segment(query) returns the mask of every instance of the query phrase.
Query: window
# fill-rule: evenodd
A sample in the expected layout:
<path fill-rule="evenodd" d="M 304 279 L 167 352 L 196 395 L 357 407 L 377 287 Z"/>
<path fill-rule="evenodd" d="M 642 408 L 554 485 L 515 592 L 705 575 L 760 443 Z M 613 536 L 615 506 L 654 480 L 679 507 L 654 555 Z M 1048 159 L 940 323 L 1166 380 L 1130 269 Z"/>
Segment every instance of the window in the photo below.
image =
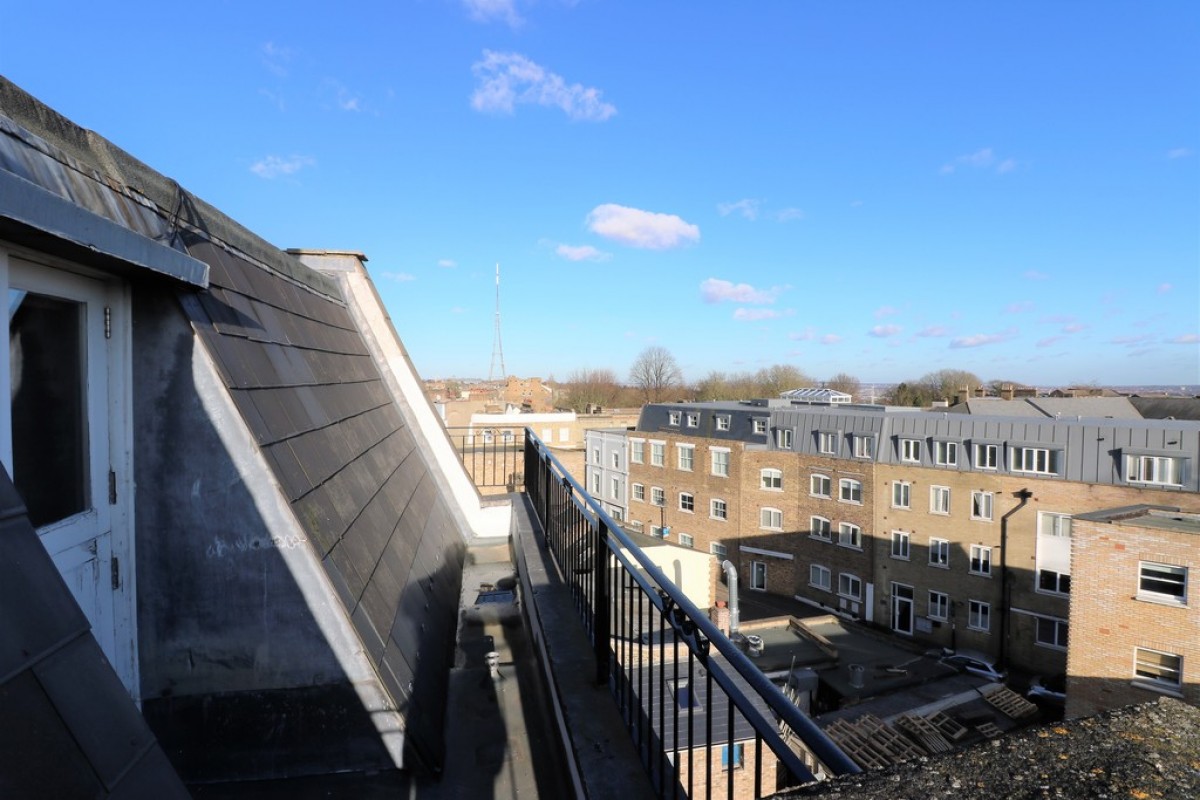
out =
<path fill-rule="evenodd" d="M 921 441 L 916 439 L 900 439 L 900 457 L 902 462 L 916 463 L 920 463 L 921 459 Z"/>
<path fill-rule="evenodd" d="M 610 494 L 610 498 L 615 500 L 620 498 L 620 479 L 616 476 L 611 476 Z"/>
<path fill-rule="evenodd" d="M 993 510 L 994 496 L 992 492 L 980 491 L 972 491 L 972 505 L 971 515 L 972 519 L 991 521 L 993 518 Z"/>
<path fill-rule="evenodd" d="M 910 533 L 901 531 L 893 531 L 891 535 L 891 557 L 899 559 L 908 560 L 910 557 Z"/>
<path fill-rule="evenodd" d="M 1026 472 L 1040 474 L 1057 474 L 1059 452 L 1043 448 L 1015 446 L 1012 449 L 1012 456 L 1010 460 L 1011 470 L 1019 472 Z"/>
<path fill-rule="evenodd" d="M 929 545 L 929 564 L 933 566 L 945 567 L 949 567 L 950 541 L 936 538 L 931 538 Z"/>
<path fill-rule="evenodd" d="M 723 520 L 727 520 L 727 506 L 726 501 L 719 499 L 712 499 L 710 505 L 710 516 L 715 519 Z"/>
<path fill-rule="evenodd" d="M 1126 455 L 1125 460 L 1125 475 L 1128 482 L 1173 486 L 1182 486 L 1182 472 L 1179 459 L 1165 456 L 1133 455 Z"/>
<path fill-rule="evenodd" d="M 939 514 L 950 514 L 950 488 L 942 486 L 931 486 L 930 491 L 930 513 Z"/>
<path fill-rule="evenodd" d="M 874 437 L 860 434 L 856 434 L 853 438 L 854 457 L 867 459 L 874 457 Z"/>
<path fill-rule="evenodd" d="M 722 770 L 740 769 L 744 766 L 744 744 L 736 744 L 723 746 L 721 750 L 721 766 Z"/>
<path fill-rule="evenodd" d="M 762 489 L 779 491 L 782 490 L 782 471 L 777 469 L 762 469 L 760 473 L 760 485 Z"/>
<path fill-rule="evenodd" d="M 639 483 L 634 483 L 632 486 L 633 500 L 645 502 L 645 488 L 643 484 Z"/>
<path fill-rule="evenodd" d="M 601 450 L 598 446 L 593 449 L 593 463 L 598 465 L 601 464 Z"/>
<path fill-rule="evenodd" d="M 782 449 L 791 450 L 793 446 L 793 431 L 790 429 L 777 429 L 776 434 L 777 448 Z"/>
<path fill-rule="evenodd" d="M 730 424 L 731 418 L 727 415 L 718 415 L 714 417 L 715 423 L 715 429 L 718 431 L 726 431 L 730 430 Z"/>
<path fill-rule="evenodd" d="M 999 466 L 999 446 L 995 444 L 974 444 L 974 465 L 976 469 L 987 470 L 996 470 Z"/>
<path fill-rule="evenodd" d="M 699 414 L 696 412 L 688 412 L 686 415 L 686 425 L 690 428 L 694 428 L 698 427 Z"/>
<path fill-rule="evenodd" d="M 851 479 L 841 479 L 839 483 L 839 499 L 843 502 L 853 503 L 858 504 L 862 504 L 862 485 L 860 481 Z"/>
<path fill-rule="evenodd" d="M 1038 536 L 1070 538 L 1071 534 L 1071 515 L 1049 512 L 1039 512 L 1038 519 Z"/>
<path fill-rule="evenodd" d="M 832 432 L 817 432 L 818 446 L 818 452 L 825 454 L 834 454 L 836 451 L 836 434 Z"/>
<path fill-rule="evenodd" d="M 644 463 L 644 440 L 630 440 L 630 459 L 632 463 Z"/>
<path fill-rule="evenodd" d="M 935 464 L 942 466 L 956 466 L 958 462 L 958 445 L 956 442 L 940 441 L 935 441 L 933 445 L 934 460 Z"/>
<path fill-rule="evenodd" d="M 591 476 L 592 479 L 590 492 L 594 496 L 599 496 L 601 489 L 601 474 L 595 471 Z"/>
<path fill-rule="evenodd" d="M 651 504 L 657 506 L 665 506 L 665 492 L 663 488 L 659 487 L 651 487 Z"/>
<path fill-rule="evenodd" d="M 810 479 L 810 494 L 817 497 L 829 498 L 831 495 L 831 479 L 826 475 L 813 474 Z"/>
<path fill-rule="evenodd" d="M 753 433 L 757 435 L 763 435 L 767 433 L 768 422 L 767 418 L 757 417 L 752 420 Z"/>
<path fill-rule="evenodd" d="M 950 603 L 948 594 L 936 591 L 928 591 L 928 609 L 927 616 L 932 619 L 941 620 L 948 620 Z"/>
<path fill-rule="evenodd" d="M 862 588 L 861 581 L 858 577 L 848 573 L 839 573 L 839 583 L 838 594 L 845 597 L 856 600 L 860 600 Z"/>
<path fill-rule="evenodd" d="M 728 477 L 729 471 L 730 451 L 714 449 L 711 452 L 711 460 L 712 474 L 717 476 Z"/>
<path fill-rule="evenodd" d="M 658 467 L 664 466 L 665 458 L 665 443 L 661 442 L 651 442 L 651 465 Z"/>
<path fill-rule="evenodd" d="M 669 411 L 669 417 L 668 424 L 672 426 L 677 426 L 680 424 L 681 414 L 679 411 Z"/>
<path fill-rule="evenodd" d="M 619 522 L 623 520 L 623 510 L 619 508 L 613 507 L 611 510 L 611 515 L 614 520 Z"/>
<path fill-rule="evenodd" d="M 1070 582 L 1071 578 L 1069 574 L 1043 568 L 1038 570 L 1037 575 L 1037 587 L 1038 591 L 1059 594 L 1069 594 L 1070 590 Z"/>
<path fill-rule="evenodd" d="M 831 521 L 825 518 L 817 516 L 810 517 L 810 535 L 816 538 L 828 541 L 832 539 L 831 532 Z"/>
<path fill-rule="evenodd" d="M 750 589 L 760 591 L 766 591 L 766 563 L 761 561 L 751 561 Z"/>
<path fill-rule="evenodd" d="M 831 571 L 826 567 L 812 563 L 810 566 L 810 574 L 809 585 L 820 590 L 827 591 L 831 591 Z"/>
<path fill-rule="evenodd" d="M 679 535 L 679 545 L 690 549 L 694 547 L 694 538 L 691 534 L 681 533 Z"/>
<path fill-rule="evenodd" d="M 1068 621 L 1061 619 L 1037 617 L 1035 624 L 1035 642 L 1040 645 L 1066 650 L 1068 643 Z"/>
<path fill-rule="evenodd" d="M 659 538 L 661 539 L 666 538 L 665 530 L 667 530 L 662 527 L 657 525 L 651 525 L 650 531 L 650 535 L 655 538 Z"/>
<path fill-rule="evenodd" d="M 781 510 L 772 508 L 762 508 L 760 511 L 760 527 L 764 529 L 773 530 L 783 530 L 783 514 Z"/>
<path fill-rule="evenodd" d="M 690 687 L 690 682 L 686 679 L 682 679 L 667 682 L 678 707 L 682 709 L 693 708 L 702 708 L 701 703 L 694 691 Z"/>
<path fill-rule="evenodd" d="M 970 564 L 969 571 L 974 574 L 985 576 L 991 576 L 991 569 L 992 547 L 977 545 L 972 545 L 970 549 Z"/>
<path fill-rule="evenodd" d="M 1135 648 L 1134 680 L 1143 683 L 1150 687 L 1178 691 L 1182 686 L 1182 656 L 1143 648 Z"/>
<path fill-rule="evenodd" d="M 862 545 L 861 528 L 851 523 L 839 523 L 839 529 L 838 544 L 842 546 L 861 549 Z"/>
<path fill-rule="evenodd" d="M 620 469 L 620 453 L 616 451 L 612 452 L 612 469 Z"/>
<path fill-rule="evenodd" d="M 694 512 L 694 495 L 690 493 L 681 492 L 679 496 L 679 510 L 686 512 Z"/>
<path fill-rule="evenodd" d="M 892 507 L 906 509 L 910 508 L 911 498 L 911 483 L 900 481 L 894 481 L 892 484 Z"/>
<path fill-rule="evenodd" d="M 1187 579 L 1188 569 L 1184 567 L 1151 562 L 1139 562 L 1138 598 L 1162 601 L 1185 605 L 1187 601 Z"/>
<path fill-rule="evenodd" d="M 727 547 L 723 544 L 714 542 L 710 544 L 709 548 L 710 554 L 720 557 L 725 557 L 727 554 Z"/>
<path fill-rule="evenodd" d="M 678 456 L 678 469 L 682 471 L 693 471 L 694 463 L 694 445 L 678 445 L 677 458 Z"/>
<path fill-rule="evenodd" d="M 969 603 L 968 627 L 974 630 L 986 632 L 990 630 L 990 604 L 972 599 Z"/>

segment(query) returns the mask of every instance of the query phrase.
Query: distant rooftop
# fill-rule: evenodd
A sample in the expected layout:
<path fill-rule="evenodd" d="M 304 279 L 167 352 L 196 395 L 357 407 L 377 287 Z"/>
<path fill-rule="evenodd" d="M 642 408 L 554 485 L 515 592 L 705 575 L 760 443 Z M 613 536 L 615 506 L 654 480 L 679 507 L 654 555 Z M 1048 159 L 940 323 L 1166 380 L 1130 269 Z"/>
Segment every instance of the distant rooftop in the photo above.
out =
<path fill-rule="evenodd" d="M 791 400 L 818 403 L 842 404 L 852 402 L 852 395 L 826 388 L 800 388 L 780 393 L 782 398 Z"/>

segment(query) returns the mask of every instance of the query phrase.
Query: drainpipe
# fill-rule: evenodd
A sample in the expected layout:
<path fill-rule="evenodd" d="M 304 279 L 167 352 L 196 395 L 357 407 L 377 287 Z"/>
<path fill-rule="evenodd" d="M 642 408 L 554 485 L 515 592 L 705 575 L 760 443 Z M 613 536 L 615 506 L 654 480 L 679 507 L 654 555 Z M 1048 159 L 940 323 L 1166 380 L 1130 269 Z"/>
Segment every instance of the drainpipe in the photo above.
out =
<path fill-rule="evenodd" d="M 1009 572 L 1007 564 L 1008 536 L 1008 520 L 1025 506 L 1033 494 L 1029 489 L 1023 489 L 1016 492 L 1015 496 L 1020 500 L 1019 504 L 1001 517 L 1001 558 L 1000 562 L 1001 590 L 1000 636 L 999 667 L 1004 670 L 1007 666 L 1007 623 L 1010 611 L 1009 584 Z"/>
<path fill-rule="evenodd" d="M 725 560 L 722 565 L 727 577 L 730 617 L 728 635 L 731 640 L 737 635 L 739 628 L 738 579 L 737 569 L 730 560 Z"/>

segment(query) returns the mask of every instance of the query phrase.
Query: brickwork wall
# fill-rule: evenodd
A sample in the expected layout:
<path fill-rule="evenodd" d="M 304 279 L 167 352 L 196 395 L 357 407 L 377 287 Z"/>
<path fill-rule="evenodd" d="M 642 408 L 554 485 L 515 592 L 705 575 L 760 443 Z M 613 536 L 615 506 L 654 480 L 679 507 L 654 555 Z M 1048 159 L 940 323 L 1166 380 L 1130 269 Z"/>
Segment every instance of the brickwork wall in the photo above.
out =
<path fill-rule="evenodd" d="M 1068 661 L 1068 717 L 1085 716 L 1110 708 L 1155 699 L 1161 693 L 1134 682 L 1135 648 L 1142 647 L 1183 657 L 1182 690 L 1173 694 L 1200 706 L 1200 534 L 1171 531 L 1136 524 L 1108 523 L 1077 520 L 1074 529 L 1072 606 L 1070 614 L 1071 640 Z M 1139 564 L 1143 560 L 1189 568 L 1186 604 L 1139 599 Z"/>
<path fill-rule="evenodd" d="M 697 748 L 692 751 L 691 764 L 686 750 L 673 755 L 678 766 L 679 784 L 686 790 L 689 784 L 689 775 L 693 783 L 692 797 L 705 797 L 707 781 L 711 780 L 713 797 L 727 797 L 728 780 L 732 777 L 734 800 L 754 800 L 761 795 L 754 793 L 756 763 L 759 758 L 763 760 L 761 782 L 763 795 L 772 794 L 786 787 L 778 785 L 780 773 L 787 770 L 778 770 L 778 760 L 766 746 L 759 746 L 752 740 L 740 744 L 743 754 L 743 763 L 731 771 L 722 767 L 722 746 L 715 745 L 706 749 Z"/>

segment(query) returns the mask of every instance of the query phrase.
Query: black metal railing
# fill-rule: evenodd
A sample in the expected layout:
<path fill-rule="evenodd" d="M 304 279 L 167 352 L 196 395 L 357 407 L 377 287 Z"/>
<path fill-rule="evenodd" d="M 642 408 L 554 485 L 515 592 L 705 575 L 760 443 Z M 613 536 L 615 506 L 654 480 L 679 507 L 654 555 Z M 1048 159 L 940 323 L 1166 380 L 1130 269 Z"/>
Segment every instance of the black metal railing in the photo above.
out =
<path fill-rule="evenodd" d="M 447 433 L 467 472 L 477 487 L 482 488 L 503 487 L 512 492 L 523 483 L 524 428 L 496 426 L 482 427 L 456 427 L 447 427 Z"/>
<path fill-rule="evenodd" d="M 572 601 L 594 648 L 596 682 L 609 687 L 659 797 L 746 797 L 752 787 L 754 798 L 812 780 L 818 771 L 834 775 L 859 772 L 858 766 L 785 696 L 713 622 L 679 590 L 569 474 L 530 429 L 525 431 L 524 482 L 558 568 L 571 586 Z"/>

